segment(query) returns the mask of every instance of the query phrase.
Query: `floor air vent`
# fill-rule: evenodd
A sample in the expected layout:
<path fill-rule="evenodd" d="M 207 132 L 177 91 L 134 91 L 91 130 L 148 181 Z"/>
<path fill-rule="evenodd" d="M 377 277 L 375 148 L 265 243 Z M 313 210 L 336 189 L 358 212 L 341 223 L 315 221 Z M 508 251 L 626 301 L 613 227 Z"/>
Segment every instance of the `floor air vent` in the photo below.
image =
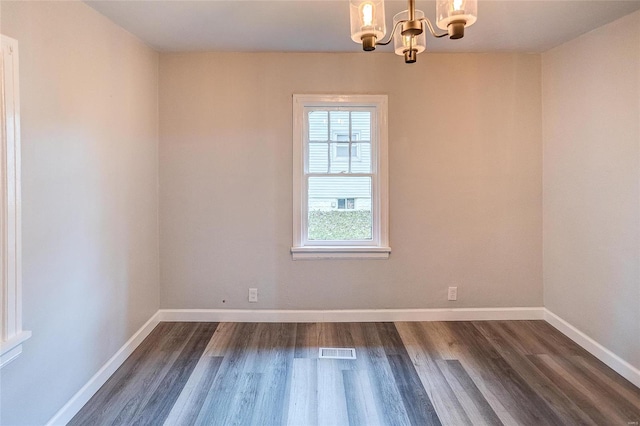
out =
<path fill-rule="evenodd" d="M 334 359 L 356 359 L 355 348 L 319 348 L 319 358 Z"/>

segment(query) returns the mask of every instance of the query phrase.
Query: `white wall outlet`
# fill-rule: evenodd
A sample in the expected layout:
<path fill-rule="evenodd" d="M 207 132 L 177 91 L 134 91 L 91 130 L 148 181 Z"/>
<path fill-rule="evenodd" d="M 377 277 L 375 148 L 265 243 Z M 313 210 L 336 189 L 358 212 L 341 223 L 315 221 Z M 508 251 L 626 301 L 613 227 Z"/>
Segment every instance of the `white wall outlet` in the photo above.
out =
<path fill-rule="evenodd" d="M 451 301 L 456 301 L 457 299 L 457 287 L 449 287 L 448 290 L 448 300 Z"/>
<path fill-rule="evenodd" d="M 254 303 L 258 302 L 258 289 L 256 288 L 249 288 L 249 290 L 248 299 L 250 303 Z"/>

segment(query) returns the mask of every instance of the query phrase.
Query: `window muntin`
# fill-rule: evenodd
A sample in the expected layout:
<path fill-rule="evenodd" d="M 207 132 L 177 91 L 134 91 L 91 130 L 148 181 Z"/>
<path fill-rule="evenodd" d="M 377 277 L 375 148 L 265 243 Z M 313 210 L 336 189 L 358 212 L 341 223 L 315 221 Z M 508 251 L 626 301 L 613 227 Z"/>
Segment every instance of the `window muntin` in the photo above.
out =
<path fill-rule="evenodd" d="M 291 251 L 295 256 L 298 252 L 338 248 L 341 252 L 376 253 L 388 254 L 386 151 L 386 96 L 314 96 L 294 95 L 294 244 Z"/>

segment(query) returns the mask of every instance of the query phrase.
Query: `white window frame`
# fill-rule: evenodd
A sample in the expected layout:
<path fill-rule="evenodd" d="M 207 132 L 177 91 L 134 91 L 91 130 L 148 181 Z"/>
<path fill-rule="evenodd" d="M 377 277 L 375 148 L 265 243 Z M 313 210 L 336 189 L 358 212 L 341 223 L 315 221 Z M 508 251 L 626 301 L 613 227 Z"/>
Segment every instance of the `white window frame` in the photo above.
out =
<path fill-rule="evenodd" d="M 297 95 L 293 96 L 293 244 L 291 251 L 294 260 L 303 259 L 351 258 L 366 259 L 387 259 L 391 251 L 389 244 L 388 203 L 388 123 L 387 118 L 388 104 L 387 95 Z M 307 241 L 308 195 L 306 166 L 308 123 L 306 117 L 305 108 L 341 108 L 349 109 L 358 107 L 375 108 L 372 124 L 372 140 L 377 146 L 372 148 L 372 208 L 373 230 L 372 241 Z"/>
<path fill-rule="evenodd" d="M 22 330 L 21 277 L 21 179 L 19 91 L 18 41 L 0 34 L 1 49 L 0 66 L 0 102 L 2 143 L 0 147 L 0 193 L 0 271 L 0 369 L 22 353 L 22 343 L 31 336 L 31 332 Z"/>

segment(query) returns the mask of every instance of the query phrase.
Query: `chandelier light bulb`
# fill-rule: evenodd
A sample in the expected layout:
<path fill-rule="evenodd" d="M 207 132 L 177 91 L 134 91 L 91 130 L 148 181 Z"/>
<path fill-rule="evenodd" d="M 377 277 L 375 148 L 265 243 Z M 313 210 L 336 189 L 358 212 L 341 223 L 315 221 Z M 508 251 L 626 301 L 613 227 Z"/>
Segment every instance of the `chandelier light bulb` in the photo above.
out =
<path fill-rule="evenodd" d="M 373 4 L 369 3 L 364 3 L 362 6 L 362 20 L 364 25 L 362 26 L 367 27 L 369 27 L 373 25 L 373 8 L 374 8 Z"/>

